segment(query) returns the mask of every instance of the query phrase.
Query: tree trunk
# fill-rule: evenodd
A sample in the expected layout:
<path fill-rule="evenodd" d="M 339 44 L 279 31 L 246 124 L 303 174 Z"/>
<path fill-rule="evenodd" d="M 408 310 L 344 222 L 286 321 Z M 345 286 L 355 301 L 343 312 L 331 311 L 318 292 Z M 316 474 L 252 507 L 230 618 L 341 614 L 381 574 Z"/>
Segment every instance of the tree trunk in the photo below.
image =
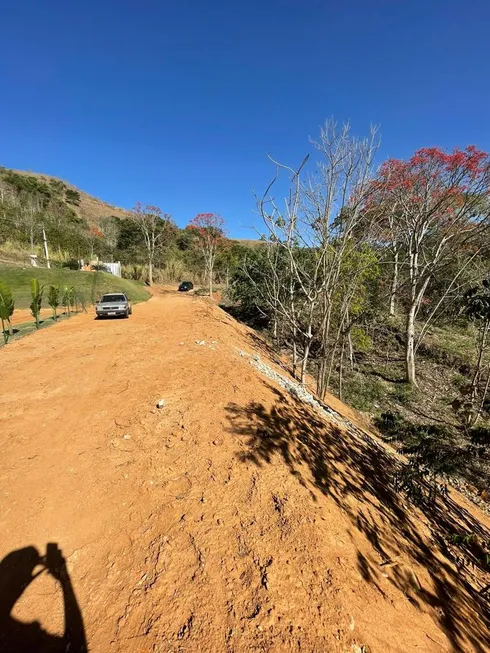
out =
<path fill-rule="evenodd" d="M 326 297 L 326 304 L 324 310 L 324 314 L 322 318 L 321 335 L 321 347 L 319 355 L 320 361 L 317 377 L 317 392 L 320 398 L 323 400 L 325 396 L 327 388 L 326 377 L 328 350 L 328 343 L 330 327 L 331 309 L 331 304 Z"/>
<path fill-rule="evenodd" d="M 480 338 L 478 345 L 478 356 L 477 361 L 472 379 L 471 386 L 470 399 L 472 407 L 474 407 L 476 403 L 478 392 L 478 387 L 480 379 L 484 352 L 486 345 L 488 330 L 490 325 L 487 321 L 482 328 Z"/>
<path fill-rule="evenodd" d="M 348 347 L 348 353 L 350 368 L 352 370 L 354 370 L 354 353 L 352 340 L 351 329 L 349 328 L 347 339 Z"/>
<path fill-rule="evenodd" d="M 149 286 L 152 286 L 153 284 L 153 263 L 151 259 L 149 259 L 148 264 L 148 282 Z"/>
<path fill-rule="evenodd" d="M 471 426 L 475 426 L 477 423 L 483 411 L 487 394 L 490 386 L 490 368 L 487 374 L 487 378 L 485 386 L 480 402 L 478 409 L 472 421 Z"/>
<path fill-rule="evenodd" d="M 292 375 L 295 380 L 297 377 L 297 346 L 295 334 L 293 332 L 292 349 Z"/>
<path fill-rule="evenodd" d="M 213 296 L 213 271 L 211 267 L 209 270 L 209 295 L 211 299 Z"/>
<path fill-rule="evenodd" d="M 343 339 L 342 342 L 341 352 L 339 366 L 339 378 L 338 382 L 339 388 L 339 398 L 342 402 L 343 398 L 343 364 L 345 345 L 345 339 Z"/>
<path fill-rule="evenodd" d="M 394 260 L 394 265 L 392 282 L 390 296 L 389 314 L 391 317 L 395 316 L 395 304 L 396 294 L 398 283 L 398 276 L 399 256 L 398 249 L 395 249 Z"/>
<path fill-rule="evenodd" d="M 415 352 L 414 348 L 415 334 L 415 320 L 416 306 L 414 303 L 410 308 L 407 316 L 406 331 L 406 350 L 405 354 L 406 366 L 406 382 L 412 385 L 417 386 L 415 371 Z"/>
<path fill-rule="evenodd" d="M 307 342 L 304 348 L 304 353 L 302 362 L 301 367 L 301 384 L 305 386 L 307 367 L 311 344 L 311 336 L 307 341 Z"/>

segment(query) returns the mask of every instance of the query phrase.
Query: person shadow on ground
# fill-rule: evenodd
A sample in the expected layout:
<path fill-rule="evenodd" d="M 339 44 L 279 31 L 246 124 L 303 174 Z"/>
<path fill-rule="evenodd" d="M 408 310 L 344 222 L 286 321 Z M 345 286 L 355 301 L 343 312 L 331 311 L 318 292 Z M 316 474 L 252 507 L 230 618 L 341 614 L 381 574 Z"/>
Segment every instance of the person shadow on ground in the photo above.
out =
<path fill-rule="evenodd" d="M 5 653 L 88 653 L 87 644 L 82 616 L 62 553 L 56 544 L 48 542 L 45 556 L 41 556 L 36 548 L 32 546 L 10 552 L 0 563 L 0 652 Z M 60 636 L 50 634 L 43 630 L 39 622 L 24 623 L 17 620 L 11 614 L 15 605 L 31 582 L 45 571 L 59 582 L 63 593 L 64 615 L 64 634 Z M 35 572 L 38 566 L 43 567 Z"/>

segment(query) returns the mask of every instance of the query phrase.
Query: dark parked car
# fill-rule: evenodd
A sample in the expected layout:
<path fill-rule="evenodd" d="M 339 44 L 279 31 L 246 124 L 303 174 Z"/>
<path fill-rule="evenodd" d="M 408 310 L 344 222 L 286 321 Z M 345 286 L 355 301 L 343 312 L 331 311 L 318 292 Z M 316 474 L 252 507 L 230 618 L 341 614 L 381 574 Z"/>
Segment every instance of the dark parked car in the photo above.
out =
<path fill-rule="evenodd" d="M 180 285 L 178 289 L 181 292 L 186 292 L 192 290 L 194 286 L 193 287 L 193 283 L 189 281 L 183 281 Z"/>
<path fill-rule="evenodd" d="M 132 314 L 132 307 L 126 295 L 121 293 L 105 294 L 96 304 L 95 309 L 97 318 L 100 318 L 112 316 L 121 316 L 126 318 Z"/>

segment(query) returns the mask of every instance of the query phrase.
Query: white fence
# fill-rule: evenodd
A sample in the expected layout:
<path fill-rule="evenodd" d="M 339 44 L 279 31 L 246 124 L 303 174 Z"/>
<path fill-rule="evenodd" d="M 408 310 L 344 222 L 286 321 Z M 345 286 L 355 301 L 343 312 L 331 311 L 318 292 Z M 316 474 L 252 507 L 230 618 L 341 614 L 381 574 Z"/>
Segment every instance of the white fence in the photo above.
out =
<path fill-rule="evenodd" d="M 86 262 L 82 258 L 79 262 L 79 269 L 81 270 L 86 269 L 86 265 L 90 267 L 94 265 L 100 266 L 104 266 L 107 271 L 115 276 L 120 277 L 122 276 L 121 269 L 121 262 L 114 262 L 108 263 L 100 261 Z M 33 265 L 35 263 L 30 263 Z"/>
<path fill-rule="evenodd" d="M 115 276 L 120 277 L 121 277 L 121 262 L 105 263 L 101 262 L 101 265 L 103 265 L 108 269 L 106 270 Z"/>

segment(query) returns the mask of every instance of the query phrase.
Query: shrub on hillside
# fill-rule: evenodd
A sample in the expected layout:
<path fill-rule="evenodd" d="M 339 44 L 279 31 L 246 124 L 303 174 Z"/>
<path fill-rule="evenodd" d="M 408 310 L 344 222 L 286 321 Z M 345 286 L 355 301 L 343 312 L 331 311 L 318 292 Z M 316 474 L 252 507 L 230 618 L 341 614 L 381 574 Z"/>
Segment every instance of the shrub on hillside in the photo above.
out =
<path fill-rule="evenodd" d="M 359 376 L 346 380 L 344 387 L 344 397 L 347 402 L 358 410 L 368 412 L 372 410 L 376 407 L 375 405 L 386 393 L 384 384 L 376 378 L 364 378 Z"/>

